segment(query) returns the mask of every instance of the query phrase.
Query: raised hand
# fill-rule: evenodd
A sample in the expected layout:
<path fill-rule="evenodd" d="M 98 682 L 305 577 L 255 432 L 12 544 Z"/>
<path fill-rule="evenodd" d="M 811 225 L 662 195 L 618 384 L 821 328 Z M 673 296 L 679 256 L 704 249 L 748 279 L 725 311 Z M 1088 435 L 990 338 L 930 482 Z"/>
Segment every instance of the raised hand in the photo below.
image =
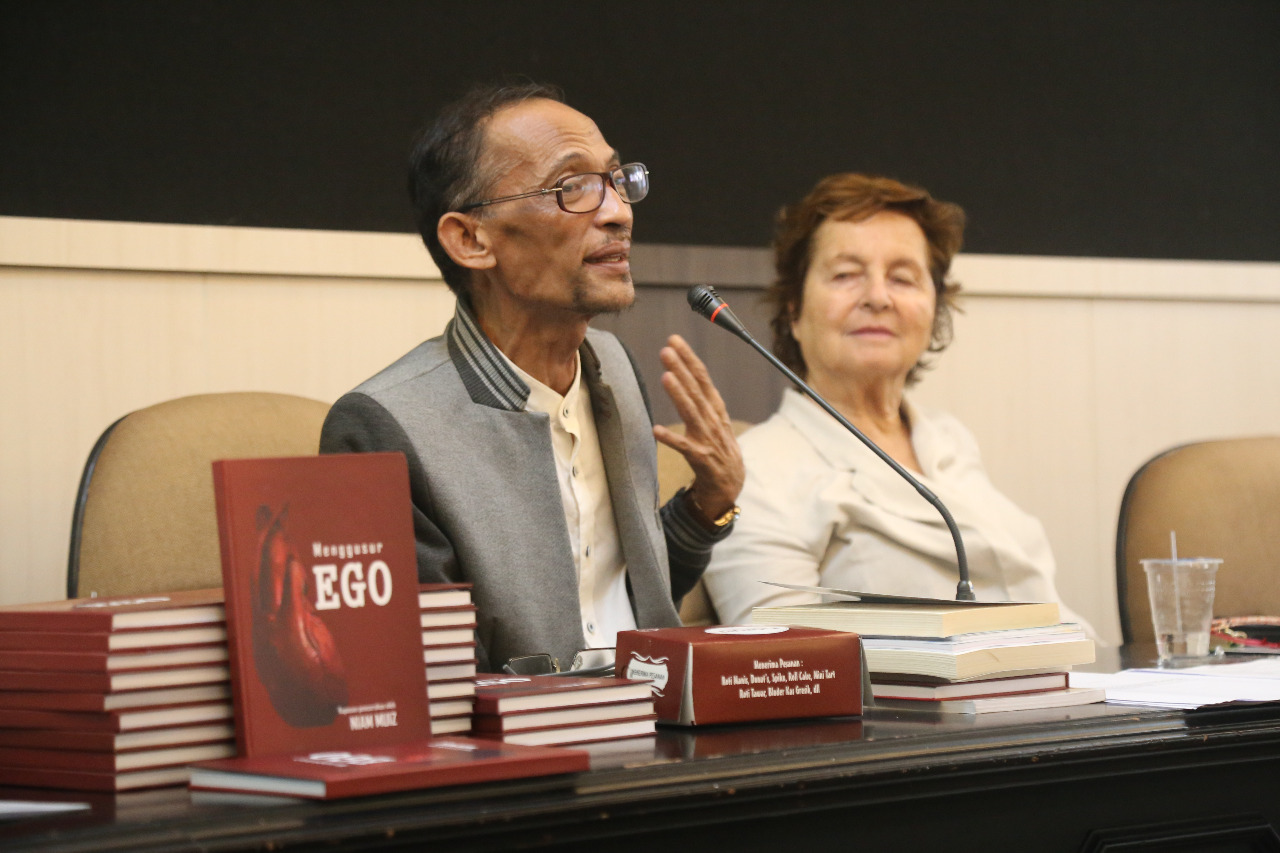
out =
<path fill-rule="evenodd" d="M 743 485 L 745 474 L 743 460 L 726 408 L 703 363 L 684 339 L 673 334 L 659 354 L 665 369 L 661 382 L 685 425 L 683 436 L 659 424 L 654 427 L 654 438 L 682 454 L 694 472 L 695 478 L 690 490 L 694 503 L 708 523 L 729 511 L 734 505 Z"/>

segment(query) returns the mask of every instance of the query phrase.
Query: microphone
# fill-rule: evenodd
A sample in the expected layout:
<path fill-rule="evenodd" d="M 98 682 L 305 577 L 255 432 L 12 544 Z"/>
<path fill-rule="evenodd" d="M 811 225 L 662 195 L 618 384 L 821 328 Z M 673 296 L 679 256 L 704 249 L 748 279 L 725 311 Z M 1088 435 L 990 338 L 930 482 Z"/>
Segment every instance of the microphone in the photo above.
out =
<path fill-rule="evenodd" d="M 961 536 L 953 517 L 938 497 L 841 414 L 772 353 L 757 341 L 713 288 L 705 285 L 695 285 L 688 290 L 687 299 L 691 309 L 716 325 L 726 329 L 752 346 L 803 392 L 834 418 L 910 484 L 927 501 L 940 513 L 952 537 L 957 555 L 959 580 L 956 597 L 960 601 L 977 601 L 969 576 L 966 554 Z"/>

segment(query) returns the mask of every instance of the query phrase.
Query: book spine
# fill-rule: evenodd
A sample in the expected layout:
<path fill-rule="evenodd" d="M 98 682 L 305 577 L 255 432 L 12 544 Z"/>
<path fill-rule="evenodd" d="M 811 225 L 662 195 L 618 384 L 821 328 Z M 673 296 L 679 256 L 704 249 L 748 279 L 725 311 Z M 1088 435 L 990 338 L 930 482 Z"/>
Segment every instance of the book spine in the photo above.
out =
<path fill-rule="evenodd" d="M 235 572 L 236 549 L 233 536 L 235 508 L 226 481 L 226 463 L 220 460 L 212 462 L 212 469 L 224 590 L 228 598 L 225 604 L 227 637 L 228 664 L 232 689 L 232 699 L 238 755 L 253 754 L 249 744 L 250 736 L 243 692 L 242 675 L 251 664 L 246 664 L 244 656 L 253 654 L 249 644 L 237 638 L 249 638 L 248 625 L 240 626 L 240 620 L 248 616 L 243 607 L 235 607 L 229 598 L 239 586 L 230 581 Z"/>

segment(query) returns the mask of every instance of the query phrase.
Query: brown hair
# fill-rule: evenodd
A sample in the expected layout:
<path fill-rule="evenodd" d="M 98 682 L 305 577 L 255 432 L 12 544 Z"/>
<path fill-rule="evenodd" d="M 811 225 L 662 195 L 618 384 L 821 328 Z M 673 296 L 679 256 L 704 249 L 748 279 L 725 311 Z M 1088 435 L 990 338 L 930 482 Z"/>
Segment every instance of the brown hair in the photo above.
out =
<path fill-rule="evenodd" d="M 951 309 L 959 310 L 955 300 L 961 286 L 946 281 L 952 259 L 962 246 L 965 214 L 958 205 L 933 199 L 927 191 L 889 178 L 843 172 L 823 178 L 804 199 L 781 209 L 777 215 L 774 245 L 776 278 L 764 295 L 773 310 L 771 325 L 774 336 L 773 352 L 803 378 L 808 373 L 799 344 L 792 335 L 791 324 L 802 308 L 805 281 L 811 261 L 814 235 L 825 221 L 862 221 L 886 210 L 906 215 L 919 225 L 926 239 L 930 272 L 937 297 L 933 327 L 928 352 L 937 353 L 945 349 L 952 339 Z M 913 385 L 928 366 L 923 358 L 908 372 L 907 385 Z"/>

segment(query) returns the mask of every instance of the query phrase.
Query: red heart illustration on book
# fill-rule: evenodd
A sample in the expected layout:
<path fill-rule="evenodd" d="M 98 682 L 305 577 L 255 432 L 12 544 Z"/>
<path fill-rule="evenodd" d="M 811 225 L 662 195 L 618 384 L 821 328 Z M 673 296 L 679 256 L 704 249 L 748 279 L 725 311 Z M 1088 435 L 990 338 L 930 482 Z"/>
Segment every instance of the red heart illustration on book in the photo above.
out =
<path fill-rule="evenodd" d="M 254 658 L 259 677 L 280 717 L 294 727 L 328 726 L 336 717 L 338 707 L 349 700 L 344 666 L 332 634 L 314 607 L 313 582 L 293 545 L 286 537 L 284 527 L 288 511 L 287 504 L 277 515 L 264 505 L 259 507 L 257 521 L 260 534 L 260 562 L 254 590 L 253 625 Z"/>

